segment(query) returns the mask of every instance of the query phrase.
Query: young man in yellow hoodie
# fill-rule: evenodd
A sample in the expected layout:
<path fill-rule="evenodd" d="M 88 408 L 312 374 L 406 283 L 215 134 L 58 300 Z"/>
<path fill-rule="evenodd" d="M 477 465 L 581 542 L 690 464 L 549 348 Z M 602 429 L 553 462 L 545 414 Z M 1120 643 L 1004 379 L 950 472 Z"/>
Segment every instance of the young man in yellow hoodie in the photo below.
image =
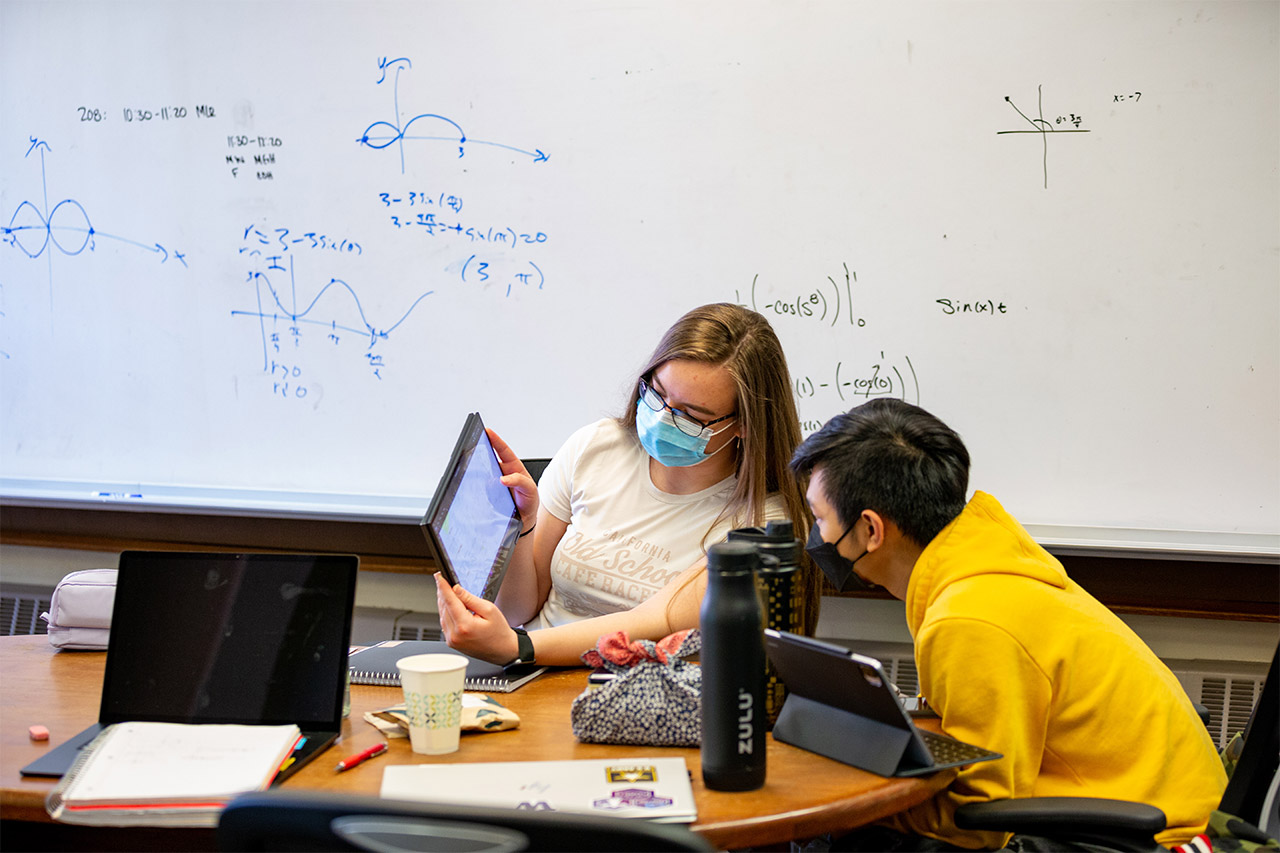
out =
<path fill-rule="evenodd" d="M 1079 796 L 1124 799 L 1151 804 L 1165 811 L 1168 826 L 1156 839 L 1165 846 L 1184 843 L 1203 830 L 1225 787 L 1226 778 L 1213 743 L 1178 680 L 1131 629 L 1066 575 L 1065 570 L 991 496 L 979 491 L 966 503 L 970 457 L 959 436 L 927 411 L 897 400 L 880 398 L 834 418 L 800 445 L 790 465 L 798 477 L 808 477 L 807 498 L 815 516 L 807 550 L 838 589 L 860 584 L 879 585 L 904 602 L 922 691 L 947 734 L 1003 754 L 1004 758 L 970 766 L 936 797 L 885 822 L 901 850 L 912 847 L 911 837 L 925 836 L 965 848 L 1001 848 L 1009 835 L 959 830 L 954 823 L 955 808 L 967 802 L 1037 796 Z"/>

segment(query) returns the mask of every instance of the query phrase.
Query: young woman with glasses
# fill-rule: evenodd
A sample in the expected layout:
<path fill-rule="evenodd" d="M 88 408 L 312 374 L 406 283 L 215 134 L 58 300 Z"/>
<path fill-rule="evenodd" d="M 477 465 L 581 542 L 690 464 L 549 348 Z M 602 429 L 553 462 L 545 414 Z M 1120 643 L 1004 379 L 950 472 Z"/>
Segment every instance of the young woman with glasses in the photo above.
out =
<path fill-rule="evenodd" d="M 472 656 L 504 664 L 518 661 L 575 666 L 601 635 L 623 630 L 633 639 L 659 639 L 672 632 L 696 626 L 705 583 L 705 549 L 739 526 L 762 526 L 771 519 L 792 519 L 799 538 L 804 539 L 811 519 L 803 494 L 786 467 L 802 436 L 790 376 L 778 338 L 763 316 L 734 304 L 712 304 L 692 310 L 666 332 L 637 381 L 624 415 L 583 426 L 564 443 L 536 485 L 515 452 L 491 431 L 490 435 L 523 520 L 523 530 L 496 602 L 486 602 L 436 576 L 441 625 L 449 645 Z M 821 588 L 807 560 L 802 566 L 807 632 L 815 625 Z"/>

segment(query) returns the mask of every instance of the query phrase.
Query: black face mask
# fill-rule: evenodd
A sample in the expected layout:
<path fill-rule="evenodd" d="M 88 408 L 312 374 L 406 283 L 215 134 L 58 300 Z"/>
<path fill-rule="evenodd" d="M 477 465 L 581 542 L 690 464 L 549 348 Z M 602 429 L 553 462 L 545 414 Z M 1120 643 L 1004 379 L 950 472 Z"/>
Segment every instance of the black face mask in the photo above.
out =
<path fill-rule="evenodd" d="M 811 527 L 806 544 L 806 551 L 837 590 L 842 592 L 874 589 L 875 585 L 864 580 L 854 569 L 855 563 L 868 553 L 867 549 L 853 561 L 838 553 L 838 543 L 853 530 L 853 526 L 849 527 L 835 543 L 824 542 L 816 524 Z"/>

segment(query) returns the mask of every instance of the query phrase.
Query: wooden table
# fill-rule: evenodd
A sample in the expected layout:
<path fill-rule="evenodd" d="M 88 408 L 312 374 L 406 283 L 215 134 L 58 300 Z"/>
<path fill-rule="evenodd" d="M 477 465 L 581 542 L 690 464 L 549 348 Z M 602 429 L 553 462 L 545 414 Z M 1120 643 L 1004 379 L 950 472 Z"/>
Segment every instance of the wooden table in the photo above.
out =
<path fill-rule="evenodd" d="M 378 730 L 363 720 L 362 714 L 401 702 L 400 688 L 352 685 L 350 719 L 344 722 L 340 742 L 282 784 L 288 788 L 378 794 L 384 767 L 395 764 L 615 758 L 646 755 L 683 756 L 691 771 L 699 818 L 692 828 L 715 845 L 724 848 L 771 845 L 854 828 L 924 801 L 955 777 L 951 770 L 913 780 L 880 777 L 768 738 L 767 783 L 757 791 L 732 793 L 709 790 L 702 785 L 698 749 L 611 746 L 580 743 L 572 734 L 568 713 L 570 702 L 585 688 L 586 670 L 551 671 L 510 694 L 490 694 L 522 717 L 518 730 L 463 735 L 460 751 L 442 757 L 413 754 L 407 739 L 392 739 L 388 754 L 340 774 L 333 772 L 338 759 L 384 740 Z M 55 780 L 20 776 L 20 767 L 97 720 L 105 652 L 54 652 L 44 636 L 0 637 L 0 820 L 5 821 L 6 849 L 8 838 L 31 838 L 85 828 L 51 824 L 43 801 Z M 157 847 L 210 848 L 211 830 L 156 830 Z M 48 743 L 30 742 L 27 729 L 32 724 L 46 725 L 52 734 Z M 84 843 L 105 850 L 110 832 L 94 827 Z M 125 848 L 146 846 L 136 829 L 128 834 Z"/>

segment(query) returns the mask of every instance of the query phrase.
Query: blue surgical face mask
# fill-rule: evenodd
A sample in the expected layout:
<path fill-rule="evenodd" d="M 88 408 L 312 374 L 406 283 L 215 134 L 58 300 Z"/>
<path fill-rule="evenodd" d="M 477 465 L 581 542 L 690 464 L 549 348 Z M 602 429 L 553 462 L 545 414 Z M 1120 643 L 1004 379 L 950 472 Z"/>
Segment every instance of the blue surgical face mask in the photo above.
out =
<path fill-rule="evenodd" d="M 704 453 L 711 437 L 732 428 L 732 424 L 714 432 L 709 427 L 705 428 L 696 436 L 689 435 L 680 430 L 665 411 L 656 412 L 642 401 L 638 401 L 636 424 L 638 436 L 646 452 L 659 463 L 668 467 L 688 467 L 706 461 L 733 443 L 729 442 L 711 454 Z"/>

